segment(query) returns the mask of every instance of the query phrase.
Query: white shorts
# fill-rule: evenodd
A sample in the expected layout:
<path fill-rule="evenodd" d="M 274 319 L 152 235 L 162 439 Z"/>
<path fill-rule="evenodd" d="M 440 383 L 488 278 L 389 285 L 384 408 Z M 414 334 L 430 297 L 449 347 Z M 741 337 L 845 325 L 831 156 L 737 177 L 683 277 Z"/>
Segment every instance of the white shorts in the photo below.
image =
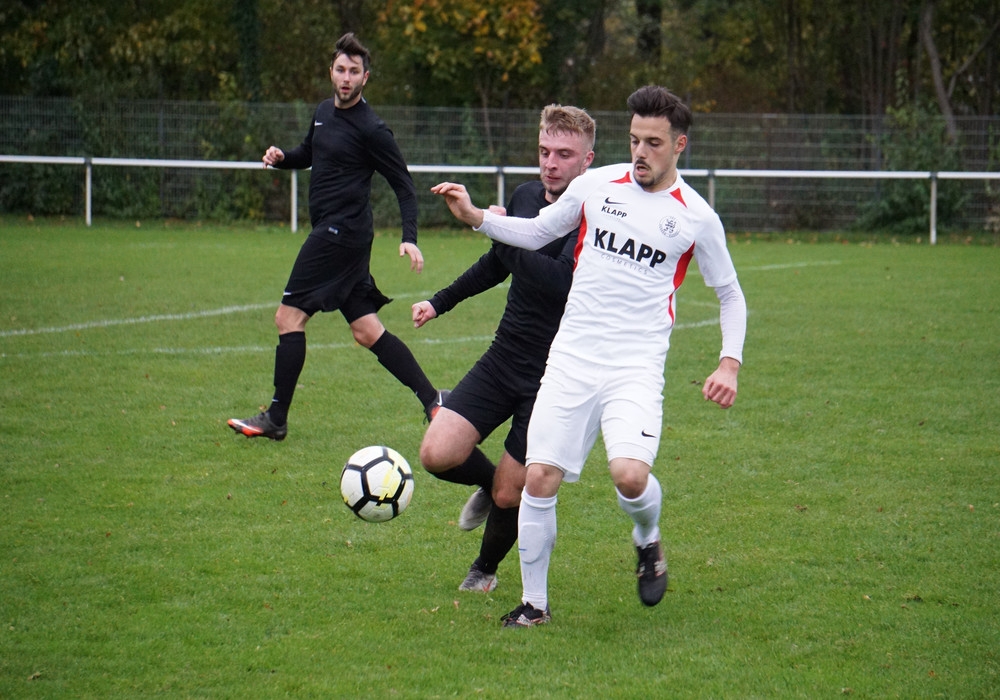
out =
<path fill-rule="evenodd" d="M 526 464 L 541 463 L 557 467 L 564 472 L 564 481 L 577 481 L 600 428 L 604 439 L 608 460 L 619 458 L 635 459 L 652 466 L 658 449 L 662 426 L 662 401 L 663 379 L 662 367 L 655 371 L 646 368 L 603 366 L 580 362 L 574 358 L 561 354 L 550 355 L 528 426 Z"/>

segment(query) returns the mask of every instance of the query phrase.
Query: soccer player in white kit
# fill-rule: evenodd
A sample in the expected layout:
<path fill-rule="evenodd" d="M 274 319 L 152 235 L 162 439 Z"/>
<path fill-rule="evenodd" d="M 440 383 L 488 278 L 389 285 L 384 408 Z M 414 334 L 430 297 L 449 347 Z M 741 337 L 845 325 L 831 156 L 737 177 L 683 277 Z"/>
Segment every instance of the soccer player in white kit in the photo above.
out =
<path fill-rule="evenodd" d="M 727 247 L 722 222 L 709 205 L 681 179 L 676 163 L 686 147 L 692 112 L 674 95 L 660 86 L 644 86 L 629 96 L 631 162 L 592 169 L 575 180 L 558 200 L 532 219 L 497 216 L 473 206 L 463 185 L 441 182 L 431 190 L 443 196 L 455 217 L 501 242 L 531 249 L 539 248 L 571 228 L 579 226 L 574 275 L 561 324 L 553 342 L 528 429 L 526 461 L 528 468 L 519 517 L 518 532 L 523 592 L 521 604 L 502 619 L 505 627 L 527 627 L 550 621 L 546 576 L 555 540 L 557 491 L 562 481 L 576 481 L 600 430 L 603 436 L 618 502 L 634 523 L 632 535 L 638 556 L 637 572 L 639 597 L 646 606 L 657 605 L 667 588 L 667 570 L 658 528 L 663 492 L 651 469 L 658 449 L 662 424 L 663 370 L 675 316 L 676 293 L 694 257 L 706 284 L 714 288 L 720 303 L 722 346 L 719 365 L 704 382 L 702 394 L 725 409 L 734 403 L 746 329 L 746 303 Z"/>

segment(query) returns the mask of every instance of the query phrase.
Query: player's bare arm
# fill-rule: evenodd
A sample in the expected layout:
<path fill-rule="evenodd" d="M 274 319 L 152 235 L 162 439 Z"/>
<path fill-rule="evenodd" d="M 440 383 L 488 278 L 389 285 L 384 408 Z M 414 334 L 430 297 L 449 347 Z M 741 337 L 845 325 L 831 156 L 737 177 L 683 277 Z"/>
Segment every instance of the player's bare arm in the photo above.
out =
<path fill-rule="evenodd" d="M 437 313 L 430 301 L 425 300 L 416 303 L 411 306 L 412 319 L 415 328 L 419 328 L 432 319 L 437 317 Z"/>
<path fill-rule="evenodd" d="M 399 253 L 400 257 L 409 256 L 411 264 L 411 270 L 420 273 L 424 265 L 424 260 L 421 252 L 415 244 L 406 242 L 400 244 Z"/>
<path fill-rule="evenodd" d="M 432 193 L 443 196 L 449 208 L 456 219 L 474 228 L 479 228 L 483 224 L 484 213 L 482 209 L 477 208 L 472 204 L 471 199 L 464 185 L 456 183 L 444 182 L 431 188 Z"/>
<path fill-rule="evenodd" d="M 734 404 L 737 392 L 737 376 L 741 365 L 735 358 L 723 357 L 720 361 L 718 368 L 707 378 L 703 386 L 702 392 L 705 399 L 715 402 L 723 409 L 729 408 Z"/>
<path fill-rule="evenodd" d="M 274 166 L 284 160 L 284 154 L 282 150 L 274 146 L 270 146 L 266 151 L 262 159 L 265 166 Z"/>

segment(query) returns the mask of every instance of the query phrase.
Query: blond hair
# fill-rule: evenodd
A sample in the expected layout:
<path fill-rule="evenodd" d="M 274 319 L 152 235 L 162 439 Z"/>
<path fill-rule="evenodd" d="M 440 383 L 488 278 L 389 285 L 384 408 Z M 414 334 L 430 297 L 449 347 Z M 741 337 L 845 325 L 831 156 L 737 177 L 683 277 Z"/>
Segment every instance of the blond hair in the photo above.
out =
<path fill-rule="evenodd" d="M 581 136 L 585 139 L 586 151 L 593 151 L 596 134 L 596 124 L 592 117 L 584 110 L 577 107 L 551 104 L 542 109 L 539 127 L 540 131 L 553 134 L 560 133 L 567 133 Z"/>

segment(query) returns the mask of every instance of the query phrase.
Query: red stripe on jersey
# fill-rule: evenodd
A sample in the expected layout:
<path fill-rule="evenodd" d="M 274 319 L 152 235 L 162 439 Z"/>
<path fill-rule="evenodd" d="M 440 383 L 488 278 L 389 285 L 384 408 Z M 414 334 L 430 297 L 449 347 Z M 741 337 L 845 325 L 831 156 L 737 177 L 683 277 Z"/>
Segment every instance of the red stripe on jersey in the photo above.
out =
<path fill-rule="evenodd" d="M 694 252 L 694 244 L 679 258 L 674 274 L 673 285 L 675 292 L 680 287 L 684 280 L 691 260 Z M 671 320 L 671 326 L 675 321 L 675 294 L 671 294 L 669 301 L 669 313 Z"/>
<path fill-rule="evenodd" d="M 575 271 L 581 251 L 583 247 L 587 229 L 586 215 L 583 207 L 581 207 L 582 215 L 577 241 L 574 248 L 573 259 L 573 270 Z"/>
<path fill-rule="evenodd" d="M 673 190 L 670 194 L 684 206 L 687 208 L 686 203 L 683 198 L 679 186 L 677 189 Z"/>
<path fill-rule="evenodd" d="M 631 182 L 630 172 L 627 172 L 624 176 L 619 179 L 610 181 L 613 183 L 618 184 L 626 184 Z"/>
<path fill-rule="evenodd" d="M 695 244 L 692 244 L 688 250 L 679 258 L 675 271 L 673 282 L 673 287 L 675 291 L 680 287 L 684 280 L 688 269 L 689 264 L 693 256 Z"/>

